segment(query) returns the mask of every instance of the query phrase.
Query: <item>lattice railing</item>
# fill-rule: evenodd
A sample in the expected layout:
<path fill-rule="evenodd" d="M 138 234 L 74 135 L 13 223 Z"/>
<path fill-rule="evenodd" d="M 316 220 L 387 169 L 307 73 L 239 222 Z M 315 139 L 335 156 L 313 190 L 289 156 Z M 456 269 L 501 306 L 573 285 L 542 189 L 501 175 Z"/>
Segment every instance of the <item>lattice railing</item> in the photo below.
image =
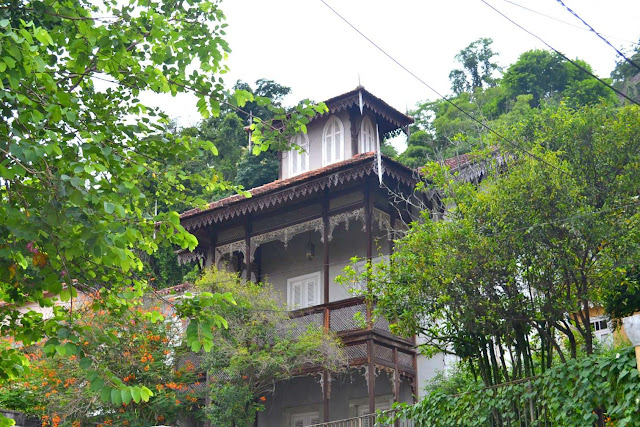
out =
<path fill-rule="evenodd" d="M 283 326 L 288 332 L 297 335 L 303 334 L 311 326 L 326 328 L 335 332 L 340 336 L 349 337 L 349 341 L 345 343 L 345 350 L 350 361 L 358 361 L 362 362 L 370 356 L 374 357 L 376 361 L 392 367 L 395 363 L 404 370 L 414 370 L 414 353 L 411 349 L 412 343 L 397 337 L 400 344 L 397 348 L 397 353 L 393 353 L 396 345 L 388 341 L 388 337 L 382 341 L 373 343 L 371 356 L 368 352 L 367 343 L 357 337 L 357 330 L 366 333 L 368 326 L 366 322 L 367 314 L 367 305 L 362 297 L 356 297 L 298 310 L 291 312 L 291 319 L 292 325 Z M 389 323 L 384 319 L 378 318 L 370 326 L 373 331 L 386 333 L 390 332 Z"/>
<path fill-rule="evenodd" d="M 346 419 L 315 424 L 309 427 L 388 427 L 414 427 L 415 423 L 411 420 L 399 420 L 394 423 L 388 424 L 384 424 L 377 422 L 378 416 L 377 414 L 368 414 L 360 416 Z"/>
<path fill-rule="evenodd" d="M 356 314 L 361 313 L 360 319 L 366 318 L 367 307 L 363 298 L 358 297 L 337 301 L 292 312 L 291 317 L 296 321 L 302 323 L 313 323 L 321 325 L 325 325 L 331 330 L 335 332 L 340 332 L 361 329 L 366 326 L 360 321 L 356 320 Z M 373 325 L 374 329 L 389 331 L 389 323 L 383 319 L 377 319 Z"/>

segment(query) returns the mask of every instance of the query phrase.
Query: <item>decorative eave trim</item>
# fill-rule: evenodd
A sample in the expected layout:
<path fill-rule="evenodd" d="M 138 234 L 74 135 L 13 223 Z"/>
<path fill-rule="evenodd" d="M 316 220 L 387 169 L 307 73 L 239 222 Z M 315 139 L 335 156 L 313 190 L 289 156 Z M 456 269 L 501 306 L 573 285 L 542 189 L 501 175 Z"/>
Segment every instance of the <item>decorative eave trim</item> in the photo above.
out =
<path fill-rule="evenodd" d="M 403 129 L 414 122 L 413 118 L 403 114 L 372 94 L 362 87 L 359 87 L 352 91 L 325 101 L 326 104 L 329 109 L 327 113 L 315 115 L 311 120 L 313 120 L 343 111 L 353 106 L 359 105 L 359 93 L 362 93 L 363 106 L 367 108 L 391 124 L 391 128 L 384 131 L 387 133 L 399 128 Z"/>
<path fill-rule="evenodd" d="M 276 190 L 266 194 L 262 194 L 240 200 L 229 205 L 210 210 L 181 220 L 181 224 L 188 230 L 193 230 L 202 227 L 206 227 L 215 222 L 220 222 L 245 215 L 258 212 L 268 208 L 274 207 L 305 196 L 323 191 L 326 188 L 333 188 L 348 182 L 361 179 L 376 172 L 377 168 L 376 158 L 373 156 L 363 163 L 330 173 L 325 176 L 315 177 L 297 184 L 291 187 Z M 403 170 L 405 166 L 397 167 L 390 161 L 383 158 L 383 174 L 394 179 L 403 184 L 410 186 L 415 185 L 416 180 L 410 172 Z"/>

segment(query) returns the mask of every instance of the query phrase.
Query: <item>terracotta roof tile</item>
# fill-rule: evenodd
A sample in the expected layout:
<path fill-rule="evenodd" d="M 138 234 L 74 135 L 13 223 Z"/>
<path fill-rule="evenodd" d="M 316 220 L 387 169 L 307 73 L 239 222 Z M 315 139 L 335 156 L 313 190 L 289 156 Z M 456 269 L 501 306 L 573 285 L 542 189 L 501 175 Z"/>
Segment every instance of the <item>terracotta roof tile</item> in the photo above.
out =
<path fill-rule="evenodd" d="M 457 156 L 445 159 L 444 159 L 443 163 L 451 169 L 456 169 L 467 164 L 471 162 L 471 158 L 470 158 L 469 154 L 463 154 Z"/>
<path fill-rule="evenodd" d="M 260 196 L 266 194 L 285 188 L 290 187 L 314 177 L 330 173 L 342 169 L 347 168 L 352 165 L 364 162 L 375 157 L 375 152 L 360 153 L 349 159 L 306 172 L 300 174 L 286 179 L 279 180 L 248 190 L 252 197 Z M 192 209 L 182 213 L 180 218 L 185 219 L 196 215 L 205 212 L 228 206 L 241 201 L 249 199 L 241 194 L 237 194 L 211 203 L 204 209 Z M 389 161 L 400 164 L 386 157 L 384 161 Z M 404 166 L 401 167 L 408 169 Z"/>

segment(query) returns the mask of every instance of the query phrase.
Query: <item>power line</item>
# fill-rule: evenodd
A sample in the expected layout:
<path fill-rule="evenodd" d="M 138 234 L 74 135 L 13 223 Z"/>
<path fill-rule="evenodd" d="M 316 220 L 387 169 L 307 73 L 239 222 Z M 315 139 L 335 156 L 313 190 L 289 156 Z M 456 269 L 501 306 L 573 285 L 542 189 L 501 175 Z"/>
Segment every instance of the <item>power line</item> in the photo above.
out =
<path fill-rule="evenodd" d="M 502 0 L 507 3 L 533 13 L 547 18 L 556 21 L 583 31 L 590 31 L 589 29 L 576 25 L 566 21 L 562 20 L 550 15 L 545 14 L 536 10 L 532 9 L 518 3 L 514 2 L 510 0 Z M 637 44 L 637 41 L 631 41 L 617 37 L 609 35 L 610 38 L 619 40 L 623 42 L 628 43 Z"/>
<path fill-rule="evenodd" d="M 569 62 L 582 71 L 595 79 L 619 95 L 631 102 L 639 106 L 640 106 L 639 102 L 631 98 L 622 92 L 606 82 L 599 77 L 577 63 L 576 61 L 572 60 L 552 46 L 540 37 L 522 26 L 510 18 L 485 0 L 479 0 L 500 15 L 513 24 L 538 40 Z"/>
<path fill-rule="evenodd" d="M 634 67 L 640 72 L 640 66 L 627 57 L 619 50 L 614 46 L 604 37 L 599 33 L 590 25 L 583 19 L 574 11 L 570 8 L 561 0 L 557 0 L 563 7 L 578 19 L 586 26 L 590 29 L 589 30 L 595 34 L 608 45 L 617 52 L 618 55 L 622 57 L 625 61 Z"/>
<path fill-rule="evenodd" d="M 524 148 L 515 142 L 507 138 L 496 131 L 483 122 L 479 120 L 445 96 L 443 95 L 412 71 L 396 59 L 366 35 L 324 0 L 318 0 L 321 2 L 337 16 L 373 46 L 388 58 L 423 85 L 433 92 L 443 100 L 451 105 L 463 114 L 511 146 L 523 152 L 530 157 L 560 172 L 565 175 L 569 175 L 567 172 L 549 163 L 542 158 Z"/>

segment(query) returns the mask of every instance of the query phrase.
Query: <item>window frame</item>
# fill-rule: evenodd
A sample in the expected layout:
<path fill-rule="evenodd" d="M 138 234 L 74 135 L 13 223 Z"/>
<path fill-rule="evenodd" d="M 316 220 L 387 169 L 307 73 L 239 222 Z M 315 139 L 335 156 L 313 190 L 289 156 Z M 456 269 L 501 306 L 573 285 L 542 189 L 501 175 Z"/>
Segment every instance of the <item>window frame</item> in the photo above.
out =
<path fill-rule="evenodd" d="M 323 129 L 322 138 L 322 150 L 323 166 L 325 166 L 342 161 L 344 160 L 345 154 L 345 133 L 343 121 L 338 116 L 332 115 L 328 120 Z M 332 157 L 327 159 L 327 140 L 330 136 L 332 144 L 333 142 L 332 153 Z M 339 153 L 334 153 L 333 148 L 335 148 L 335 135 L 339 133 L 340 137 L 339 146 Z M 336 128 L 331 129 L 335 123 Z"/>
<path fill-rule="evenodd" d="M 376 144 L 375 125 L 374 127 L 373 122 L 369 116 L 364 116 L 361 122 L 360 128 L 359 139 L 359 147 L 360 153 L 375 151 L 377 150 Z M 371 139 L 371 145 L 370 149 L 365 149 L 365 128 L 367 125 L 370 127 Z"/>
<path fill-rule="evenodd" d="M 321 421 L 320 414 L 320 410 L 311 410 L 313 411 L 301 412 L 295 412 L 290 415 L 290 420 L 289 424 L 291 427 L 295 427 L 295 423 L 302 417 L 303 427 L 307 418 L 312 423 L 314 418 L 318 420 L 319 424 Z M 314 424 L 305 424 L 308 425 L 312 425 Z"/>
<path fill-rule="evenodd" d="M 294 146 L 288 153 L 288 169 L 289 177 L 297 176 L 298 175 L 310 171 L 310 155 L 309 157 L 310 145 L 308 135 L 304 133 L 300 133 L 291 137 L 290 142 L 292 145 L 297 145 L 305 149 L 304 153 L 299 152 Z M 301 160 L 303 156 L 306 156 L 306 168 L 300 170 L 294 173 L 293 168 L 294 160 Z"/>
<path fill-rule="evenodd" d="M 320 288 L 322 283 L 322 272 L 320 271 L 310 273 L 299 276 L 293 277 L 287 279 L 287 304 L 290 310 L 298 310 L 322 304 Z M 317 286 L 316 287 L 315 298 L 316 304 L 312 305 L 302 305 L 298 307 L 294 305 L 292 289 L 296 282 L 305 281 L 312 278 L 316 279 Z M 303 293 L 301 296 L 302 301 L 308 302 L 308 288 L 303 288 Z"/>

